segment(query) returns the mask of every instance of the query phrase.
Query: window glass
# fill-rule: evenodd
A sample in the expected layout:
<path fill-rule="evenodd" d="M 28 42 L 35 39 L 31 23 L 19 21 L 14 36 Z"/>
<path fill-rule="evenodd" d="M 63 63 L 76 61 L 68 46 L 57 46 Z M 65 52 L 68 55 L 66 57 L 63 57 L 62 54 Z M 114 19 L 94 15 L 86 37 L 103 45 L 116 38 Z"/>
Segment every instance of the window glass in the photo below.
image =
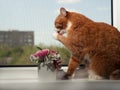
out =
<path fill-rule="evenodd" d="M 59 42 L 53 38 L 52 34 L 54 31 L 54 21 L 59 12 L 60 7 L 64 7 L 68 10 L 78 12 L 83 14 L 95 21 L 105 22 L 109 24 L 112 24 L 111 19 L 112 21 L 111 14 L 111 0 L 62 0 L 50 0 L 52 1 L 44 0 L 0 0 L 0 65 L 35 65 L 36 63 L 30 61 L 29 56 L 39 50 L 37 47 L 39 47 L 43 49 L 47 48 L 51 50 L 55 50 L 59 52 L 63 61 L 63 64 L 68 64 L 69 58 L 70 58 L 70 54 L 66 48 Z"/>

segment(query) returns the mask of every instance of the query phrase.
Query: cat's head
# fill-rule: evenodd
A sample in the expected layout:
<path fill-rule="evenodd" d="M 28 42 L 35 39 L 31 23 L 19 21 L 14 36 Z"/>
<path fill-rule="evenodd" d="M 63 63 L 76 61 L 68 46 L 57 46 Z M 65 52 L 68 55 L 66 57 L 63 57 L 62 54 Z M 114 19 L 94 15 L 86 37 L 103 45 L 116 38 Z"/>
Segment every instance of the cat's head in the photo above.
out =
<path fill-rule="evenodd" d="M 68 14 L 69 12 L 64 8 L 60 8 L 60 13 L 57 17 L 54 24 L 55 24 L 55 26 L 57 33 L 62 34 L 66 33 L 70 28 L 72 25 L 72 24 L 68 19 Z"/>

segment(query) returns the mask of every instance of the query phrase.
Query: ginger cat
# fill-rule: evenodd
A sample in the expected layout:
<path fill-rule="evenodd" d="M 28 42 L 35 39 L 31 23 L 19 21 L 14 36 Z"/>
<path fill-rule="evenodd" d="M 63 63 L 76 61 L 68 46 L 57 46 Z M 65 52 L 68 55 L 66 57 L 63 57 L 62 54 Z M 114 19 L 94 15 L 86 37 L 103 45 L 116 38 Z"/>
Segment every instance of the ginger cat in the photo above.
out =
<path fill-rule="evenodd" d="M 55 39 L 59 40 L 70 52 L 71 53 L 71 57 L 69 63 L 67 72 L 63 79 L 67 79 L 72 75 L 75 70 L 79 65 L 81 63 L 86 59 L 89 61 L 88 70 L 90 79 L 102 79 L 107 78 L 105 79 L 110 79 L 110 77 L 114 78 L 113 74 L 117 72 L 116 70 L 120 69 L 120 47 L 119 49 L 120 43 L 120 33 L 116 28 L 105 23 L 99 22 L 95 22 L 92 20 L 81 14 L 74 12 L 67 11 L 65 8 L 60 8 L 60 13 L 57 17 L 55 21 L 56 33 L 54 33 L 54 35 Z"/>
<path fill-rule="evenodd" d="M 114 45 L 109 45 L 104 49 L 99 50 L 95 48 L 84 48 L 81 55 L 81 63 L 86 65 L 89 70 L 89 78 L 92 79 L 107 79 L 116 80 L 120 80 L 120 54 L 119 56 L 120 52 L 120 48 L 118 46 Z M 93 75 L 94 73 L 97 74 L 98 75 Z M 96 72 L 93 73 L 93 71 L 94 71 Z M 92 69 L 92 73 L 91 72 Z"/>

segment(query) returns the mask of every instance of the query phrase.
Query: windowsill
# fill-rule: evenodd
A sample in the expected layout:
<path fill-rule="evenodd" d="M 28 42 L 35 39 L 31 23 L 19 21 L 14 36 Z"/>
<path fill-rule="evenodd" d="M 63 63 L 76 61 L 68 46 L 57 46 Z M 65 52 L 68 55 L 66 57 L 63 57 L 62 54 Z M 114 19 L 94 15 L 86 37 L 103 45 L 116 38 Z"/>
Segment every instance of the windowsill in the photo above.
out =
<path fill-rule="evenodd" d="M 37 68 L 38 67 L 12 67 L 8 68 L 8 67 L 6 68 L 0 68 L 0 90 L 67 90 L 65 89 L 74 90 L 104 90 L 119 90 L 120 86 L 119 87 L 120 82 L 119 80 L 115 81 L 111 80 L 96 80 L 80 79 L 63 80 L 48 81 L 46 82 L 39 81 L 38 73 Z M 67 67 L 63 67 L 64 70 L 67 70 Z M 49 75 L 48 76 L 49 78 Z"/>
<path fill-rule="evenodd" d="M 28 82 L 34 82 L 32 81 L 38 82 L 39 80 L 38 71 L 38 67 L 3 67 L 5 68 L 0 68 L 0 83 L 3 83 L 8 82 L 6 83 L 11 82 L 18 82 L 16 81 L 21 82 L 25 82 L 23 81 Z M 65 70 L 63 71 L 67 71 L 67 67 L 66 67 L 61 68 Z"/>
<path fill-rule="evenodd" d="M 3 67 L 5 68 L 0 68 L 0 81 L 1 83 L 6 82 L 22 81 L 29 80 L 38 80 L 37 67 L 8 67 L 10 68 L 6 67 L 7 68 Z"/>
<path fill-rule="evenodd" d="M 59 80 L 56 80 L 56 73 L 53 72 L 53 76 L 51 74 L 49 74 L 48 70 L 47 73 L 48 71 L 47 75 L 45 74 L 46 75 L 42 80 L 39 78 L 42 78 L 40 74 L 39 76 L 38 69 L 38 67 L 3 67 L 5 68 L 0 68 L 0 83 L 16 82 L 52 82 L 56 81 L 54 82 L 59 81 L 61 80 L 57 79 Z M 61 68 L 66 72 L 67 72 L 67 68 L 69 67 L 65 66 Z M 55 79 L 53 80 L 51 78 L 53 77 Z M 46 77 L 48 78 L 44 80 L 45 77 Z M 80 79 L 83 80 L 87 80 L 85 79 Z M 39 72 L 41 73 L 43 72 L 40 72 L 41 70 Z M 75 80 L 77 80 L 76 78 Z M 50 78 L 50 81 L 49 79 Z"/>

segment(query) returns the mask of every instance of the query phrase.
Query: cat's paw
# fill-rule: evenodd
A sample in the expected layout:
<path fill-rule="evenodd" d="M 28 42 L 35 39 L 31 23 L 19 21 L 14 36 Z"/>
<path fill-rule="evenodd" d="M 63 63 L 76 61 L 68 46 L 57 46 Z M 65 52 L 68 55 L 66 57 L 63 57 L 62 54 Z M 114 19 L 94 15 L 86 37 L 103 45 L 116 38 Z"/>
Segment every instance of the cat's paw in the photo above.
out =
<path fill-rule="evenodd" d="M 58 39 L 58 34 L 59 33 L 55 32 L 54 31 L 53 36 L 57 41 Z"/>
<path fill-rule="evenodd" d="M 61 80 L 69 80 L 71 78 L 66 72 L 66 74 L 62 76 Z"/>
<path fill-rule="evenodd" d="M 89 73 L 89 77 L 88 75 L 89 80 L 102 80 L 104 78 L 98 75 L 96 75 L 94 71 L 90 70 Z"/>
<path fill-rule="evenodd" d="M 88 76 L 89 80 L 102 80 L 103 78 L 101 76 L 95 75 L 90 75 Z"/>

